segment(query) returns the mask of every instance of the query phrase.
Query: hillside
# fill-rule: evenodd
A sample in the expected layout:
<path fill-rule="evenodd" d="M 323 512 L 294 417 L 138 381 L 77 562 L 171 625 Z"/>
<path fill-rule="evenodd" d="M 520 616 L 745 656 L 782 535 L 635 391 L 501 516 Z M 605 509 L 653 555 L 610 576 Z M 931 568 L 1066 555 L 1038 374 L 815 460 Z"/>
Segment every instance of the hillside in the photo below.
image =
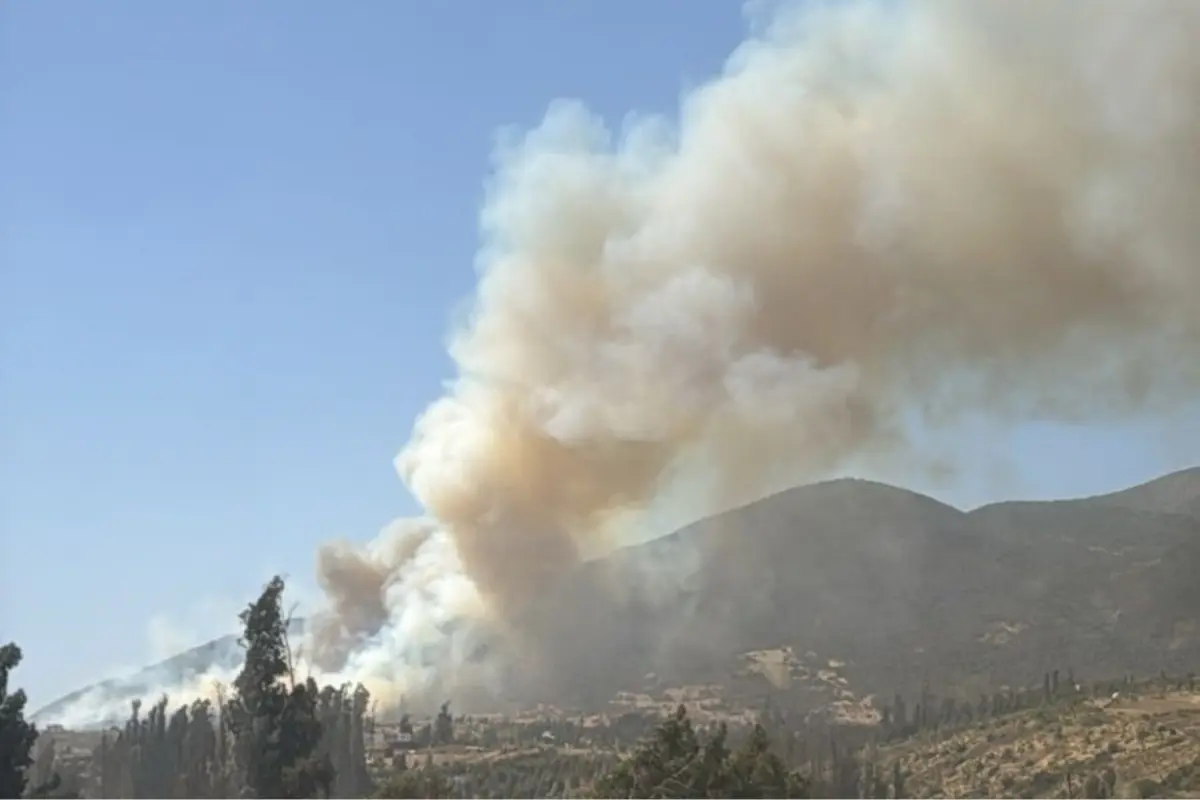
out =
<path fill-rule="evenodd" d="M 1064 707 L 1035 709 L 988 720 L 939 737 L 917 737 L 883 748 L 877 757 L 886 775 L 897 763 L 905 776 L 910 797 L 1195 797 L 1200 791 L 1200 767 L 1197 763 L 1197 743 L 1200 739 L 1200 696 L 1187 691 L 1162 691 L 1139 696 L 1087 701 Z"/>
<path fill-rule="evenodd" d="M 746 652 L 785 648 L 839 664 L 848 690 L 858 696 L 914 690 L 925 682 L 961 687 L 964 693 L 1028 679 L 1047 668 L 1071 665 L 1083 676 L 1183 670 L 1200 662 L 1200 593 L 1192 577 L 1200 561 L 1200 518 L 1176 512 L 1200 494 L 1195 470 L 1160 479 L 1175 489 L 1160 493 L 1158 481 L 1114 495 L 1062 502 L 997 504 L 967 514 L 920 495 L 866 481 L 837 481 L 794 489 L 701 522 L 643 548 L 633 548 L 585 569 L 535 610 L 529 625 L 554 646 L 552 676 L 563 683 L 558 688 L 595 702 L 617 684 L 630 685 L 651 671 L 663 685 L 721 683 L 733 691 L 752 693 L 773 689 L 767 684 L 732 680 Z M 793 682 L 793 700 L 801 705 L 828 702 L 831 693 L 802 680 Z M 1173 499 L 1167 513 L 1148 510 L 1145 501 L 1160 495 Z M 1180 490 L 1181 475 L 1191 483 L 1191 500 Z"/>
<path fill-rule="evenodd" d="M 70 693 L 40 708 L 32 717 L 34 721 L 55 720 L 70 708 L 75 710 L 74 717 L 90 717 L 88 709 L 117 704 L 122 709 L 110 719 L 95 717 L 95 721 L 115 722 L 128 714 L 123 706 L 138 698 L 156 700 L 155 694 L 165 687 L 183 686 L 196 677 L 212 672 L 231 675 L 241 666 L 243 653 L 237 635 L 230 635 L 210 641 L 129 675 L 99 682 Z M 302 636 L 304 631 L 304 620 L 292 619 L 288 634 L 295 638 Z"/>
<path fill-rule="evenodd" d="M 683 699 L 686 717 L 703 738 L 713 734 L 716 722 L 726 723 L 732 747 L 745 743 L 755 723 L 761 724 L 772 752 L 809 787 L 802 797 L 1190 797 L 1200 792 L 1200 768 L 1195 749 L 1200 739 L 1200 686 L 1192 674 L 1133 682 L 1128 677 L 1078 684 L 1054 672 L 1034 689 L 998 692 L 974 702 L 959 702 L 931 691 L 882 705 L 886 715 L 876 726 L 831 726 L 807 716 L 784 713 L 773 707 L 724 714 L 702 701 Z M 622 714 L 560 715 L 543 709 L 512 716 L 460 716 L 452 720 L 451 741 L 435 742 L 429 738 L 435 719 L 417 717 L 406 741 L 402 724 L 372 724 L 364 742 L 365 764 L 380 797 L 596 797 L 597 780 L 668 738 L 680 707 L 676 706 Z M 106 757 L 100 734 L 49 729 L 41 739 L 40 773 L 59 769 L 84 796 L 122 796 L 116 770 L 98 769 Z M 170 730 L 142 721 L 143 745 L 152 748 L 170 736 Z"/>
<path fill-rule="evenodd" d="M 1171 473 L 1156 480 L 1121 491 L 1094 498 L 1107 504 L 1116 505 L 1135 510 L 1147 511 L 1155 513 L 1171 513 L 1195 516 L 1200 516 L 1200 466 Z"/>
<path fill-rule="evenodd" d="M 1038 676 L 1044 669 L 1071 666 L 1082 676 L 1186 671 L 1200 662 L 1200 588 L 1193 579 L 1200 561 L 1200 468 L 1174 474 L 1114 494 L 1068 501 L 999 503 L 966 513 L 916 493 L 866 481 L 839 480 L 793 489 L 693 524 L 669 536 L 588 564 L 553 588 L 517 624 L 530 642 L 551 643 L 533 652 L 534 664 L 516 698 L 575 707 L 609 704 L 624 689 L 664 702 L 678 687 L 716 684 L 726 694 L 750 699 L 770 693 L 800 708 L 916 689 L 926 682 L 973 692 Z M 236 644 L 230 636 L 183 654 L 128 680 L 82 691 L 125 696 L 236 660 Z M 66 697 L 37 712 L 49 719 L 69 702 Z M 773 669 L 762 668 L 763 658 L 776 660 Z M 837 681 L 828 676 L 830 661 L 836 667 Z"/>

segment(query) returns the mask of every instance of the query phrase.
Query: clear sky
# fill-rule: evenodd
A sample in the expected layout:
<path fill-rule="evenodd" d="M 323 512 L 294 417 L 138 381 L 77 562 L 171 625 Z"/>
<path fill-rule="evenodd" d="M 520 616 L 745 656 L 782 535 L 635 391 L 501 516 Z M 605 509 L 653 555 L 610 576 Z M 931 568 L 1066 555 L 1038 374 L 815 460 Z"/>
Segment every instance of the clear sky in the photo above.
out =
<path fill-rule="evenodd" d="M 274 571 L 309 584 L 316 545 L 336 534 L 367 539 L 389 518 L 416 510 L 390 466 L 415 417 L 452 373 L 442 345 L 453 313 L 472 292 L 477 213 L 494 133 L 502 125 L 533 126 L 553 98 L 578 97 L 615 124 L 631 110 L 672 111 L 682 90 L 712 75 L 746 31 L 739 3 L 612 0 L 427 1 L 233 0 L 62 2 L 13 0 L 0 6 L 0 547 L 0 640 L 16 639 L 27 653 L 18 680 L 36 706 L 105 674 L 233 628 L 236 611 Z M 963 506 L 1011 495 L 1057 496 L 1109 490 L 1200 461 L 1200 413 L 1165 424 L 1147 422 L 1114 429 L 1025 426 L 1006 441 L 980 435 L 980 447 L 995 448 L 1008 469 L 970 472 L 938 493 Z"/>

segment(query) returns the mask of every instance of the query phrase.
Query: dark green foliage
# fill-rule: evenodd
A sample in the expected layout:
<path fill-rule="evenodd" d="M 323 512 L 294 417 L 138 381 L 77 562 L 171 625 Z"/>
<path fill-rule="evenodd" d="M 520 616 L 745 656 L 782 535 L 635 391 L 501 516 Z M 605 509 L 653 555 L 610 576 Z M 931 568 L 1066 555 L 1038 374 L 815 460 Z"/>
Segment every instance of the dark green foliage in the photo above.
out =
<path fill-rule="evenodd" d="M 362 686 L 354 687 L 344 686 L 339 689 L 327 686 L 320 692 L 316 710 L 324 734 L 318 748 L 318 755 L 327 761 L 334 774 L 331 790 L 336 797 L 360 797 L 370 792 L 371 780 L 366 767 L 366 737 L 369 724 L 367 716 L 370 695 Z"/>
<path fill-rule="evenodd" d="M 609 752 L 584 751 L 564 752 L 549 748 L 539 748 L 511 754 L 506 757 L 444 763 L 429 765 L 426 758 L 416 759 L 427 763 L 399 771 L 392 771 L 385 779 L 381 779 L 375 796 L 381 798 L 405 798 L 466 797 L 489 798 L 582 796 L 587 794 L 586 790 L 617 764 L 616 758 Z"/>
<path fill-rule="evenodd" d="M 751 798 L 764 797 L 806 797 L 808 786 L 800 775 L 788 771 L 781 759 L 771 751 L 766 731 L 762 725 L 756 725 L 747 741 L 734 752 L 726 746 L 728 730 L 723 724 L 705 738 L 697 735 L 687 715 L 686 709 L 681 705 L 673 716 L 663 722 L 637 750 L 596 783 L 593 796 L 609 798 L 636 797 L 656 798 L 713 797 Z"/>
<path fill-rule="evenodd" d="M 300 798 L 328 797 L 332 794 L 335 774 L 330 755 L 318 751 L 322 741 L 322 724 L 318 717 L 318 703 L 319 688 L 311 678 L 304 683 L 295 685 L 286 699 L 278 726 L 278 759 L 282 767 L 280 775 L 281 793 L 258 796 Z"/>
<path fill-rule="evenodd" d="M 22 652 L 14 642 L 0 646 L 0 798 L 18 798 L 24 793 L 27 782 L 26 772 L 33 762 L 31 753 L 37 738 L 36 727 L 24 719 L 26 696 L 23 690 L 8 691 L 11 672 L 22 662 Z"/>
<path fill-rule="evenodd" d="M 410 774 L 402 777 L 395 767 L 380 777 L 379 797 L 521 797 L 706 796 L 794 795 L 871 798 L 925 797 L 937 792 L 936 779 L 909 769 L 885 744 L 906 741 L 913 735 L 929 745 L 953 737 L 957 728 L 979 724 L 979 706 L 924 690 L 920 704 L 935 712 L 925 715 L 929 728 L 917 727 L 921 715 L 911 713 L 907 731 L 832 724 L 813 718 L 790 714 L 778 706 L 764 705 L 758 726 L 700 727 L 678 711 L 665 721 L 650 713 L 630 712 L 615 718 L 591 719 L 494 720 L 479 726 L 457 725 L 455 746 L 440 751 L 434 764 L 434 749 L 422 751 L 407 762 Z M 1045 705 L 1044 675 L 1025 688 L 1004 689 L 995 695 L 998 703 L 1029 720 L 1052 721 L 1058 713 Z M 1085 689 L 1060 680 L 1056 691 L 1051 671 L 1051 696 L 1066 714 L 1075 713 L 1071 706 L 1089 695 Z M 1100 796 L 1115 797 L 1116 777 L 1106 768 L 1086 788 Z M 1052 790 L 1063 774 L 1050 769 L 1043 774 L 1042 796 Z M 1082 796 L 1088 772 L 1072 777 L 1071 796 Z M 772 758 L 766 741 L 777 742 L 780 758 Z M 474 755 L 462 749 L 484 746 L 489 752 Z M 1190 786 L 1190 774 L 1174 779 L 1179 786 Z M 1147 684 L 1125 684 L 1126 695 Z M 993 697 L 982 703 L 987 717 Z M 421 729 L 432 730 L 437 724 L 433 720 Z M 893 704 L 903 707 L 904 699 L 896 697 Z M 780 790 L 780 769 L 786 783 Z M 894 720 L 893 710 L 884 714 Z"/>
<path fill-rule="evenodd" d="M 178 798 L 231 797 L 243 792 L 248 780 L 236 760 L 237 739 L 230 730 L 227 704 L 222 715 L 207 700 L 180 707 L 167 717 L 165 699 L 143 715 L 137 703 L 123 729 L 104 736 L 92 756 L 92 783 L 94 794 L 105 797 L 171 797 Z M 318 689 L 311 681 L 290 689 L 280 724 L 279 745 L 272 750 L 281 765 L 278 776 L 281 797 L 361 797 L 371 791 L 361 734 L 367 701 L 365 689 Z"/>
<path fill-rule="evenodd" d="M 140 704 L 134 703 L 129 721 L 115 735 L 105 734 L 93 755 L 93 782 L 100 795 L 106 797 L 227 797 L 229 759 L 222 751 L 217 720 L 208 701 L 198 701 L 189 706 L 181 706 L 167 717 L 167 698 L 163 698 L 144 718 L 140 713 Z"/>
<path fill-rule="evenodd" d="M 330 796 L 336 776 L 329 752 L 321 752 L 322 724 L 318 714 L 320 690 L 312 679 L 296 685 L 292 672 L 286 621 L 282 612 L 283 581 L 277 576 L 268 583 L 260 597 L 240 615 L 244 630 L 242 643 L 246 650 L 245 662 L 234 683 L 235 691 L 225 709 L 233 739 L 235 761 L 242 779 L 239 795 L 261 798 Z"/>
<path fill-rule="evenodd" d="M 0 647 L 0 798 L 15 798 L 24 795 L 33 798 L 66 798 L 78 796 L 72 788 L 64 785 L 62 778 L 55 770 L 55 749 L 53 741 L 48 742 L 34 758 L 34 753 L 38 738 L 36 726 L 24 719 L 26 696 L 23 690 L 9 691 L 10 674 L 22 661 L 22 652 L 14 642 Z"/>
<path fill-rule="evenodd" d="M 291 693 L 281 682 L 289 673 L 285 624 L 281 609 L 283 582 L 277 576 L 267 586 L 260 597 L 241 614 L 244 631 L 242 643 L 246 651 L 245 663 L 234 682 L 235 691 L 226 707 L 230 729 L 233 735 L 236 762 L 244 780 L 239 795 L 257 797 L 285 797 L 284 770 L 293 766 L 298 746 L 283 726 Z"/>
<path fill-rule="evenodd" d="M 363 687 L 319 688 L 312 680 L 293 684 L 285 623 L 280 612 L 283 584 L 277 577 L 268 584 L 261 597 L 242 614 L 247 659 L 229 698 L 219 693 L 217 705 L 202 700 L 170 711 L 166 696 L 146 711 L 136 701 L 124 726 L 104 734 L 91 756 L 86 779 L 89 796 L 132 798 L 321 797 L 360 797 L 371 793 L 371 782 L 366 763 L 365 730 L 369 696 Z M 65 788 L 56 781 L 37 788 L 38 796 L 64 797 Z M 15 783 L 0 787 L 0 798 L 21 796 Z M 52 740 L 42 751 L 48 762 L 46 773 L 55 762 Z M 30 764 L 13 757 L 22 770 Z M 5 757 L 18 751 L 3 749 Z"/>

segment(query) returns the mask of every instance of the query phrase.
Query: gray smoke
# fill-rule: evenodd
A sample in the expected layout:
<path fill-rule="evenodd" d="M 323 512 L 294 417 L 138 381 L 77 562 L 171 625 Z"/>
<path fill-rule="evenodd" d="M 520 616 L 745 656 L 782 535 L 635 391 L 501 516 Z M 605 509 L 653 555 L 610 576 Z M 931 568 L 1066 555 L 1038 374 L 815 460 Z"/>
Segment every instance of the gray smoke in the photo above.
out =
<path fill-rule="evenodd" d="M 862 454 L 905 448 L 905 415 L 918 412 L 926 426 L 946 425 L 967 411 L 1009 418 L 1089 419 L 1173 406 L 1200 389 L 1200 4 L 1186 1 L 919 0 L 901 5 L 857 2 L 789 7 L 733 54 L 722 76 L 683 97 L 677 121 L 646 119 L 614 135 L 577 103 L 556 103 L 538 128 L 501 146 L 482 219 L 481 275 L 472 316 L 451 341 L 459 379 L 421 418 L 395 465 L 428 517 L 396 524 L 367 546 L 331 545 L 320 551 L 317 570 L 330 602 L 311 647 L 313 662 L 331 672 L 364 679 L 386 698 L 470 668 L 463 620 L 503 632 L 516 614 L 583 559 L 621 544 L 619 521 L 665 496 L 693 498 L 695 515 L 758 493 L 782 474 L 796 480 L 828 473 Z M 703 492 L 679 489 L 702 479 Z"/>

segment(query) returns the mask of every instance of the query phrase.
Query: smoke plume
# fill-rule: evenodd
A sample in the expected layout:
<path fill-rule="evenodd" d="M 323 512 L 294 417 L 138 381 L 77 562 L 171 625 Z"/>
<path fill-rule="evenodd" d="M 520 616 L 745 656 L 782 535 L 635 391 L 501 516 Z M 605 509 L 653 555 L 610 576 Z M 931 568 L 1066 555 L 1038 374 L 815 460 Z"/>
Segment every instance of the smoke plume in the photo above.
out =
<path fill-rule="evenodd" d="M 481 220 L 480 279 L 470 320 L 451 338 L 458 379 L 422 416 L 395 466 L 428 518 L 395 523 L 368 545 L 332 544 L 320 550 L 317 569 L 329 603 L 311 643 L 314 664 L 396 691 L 412 690 L 471 662 L 464 619 L 501 631 L 556 578 L 622 541 L 616 521 L 695 480 L 705 488 L 690 493 L 696 515 L 757 493 L 781 476 L 796 480 L 826 473 L 867 452 L 905 447 L 906 414 L 936 427 L 968 411 L 1006 418 L 1088 419 L 1170 406 L 1200 386 L 1200 4 L 1181 0 L 1038 2 L 1031 0 L 916 0 L 900 4 L 850 2 L 785 8 L 733 54 L 721 76 L 682 97 L 677 121 L 641 119 L 615 135 L 577 103 L 555 103 L 539 128 L 501 143 Z"/>

